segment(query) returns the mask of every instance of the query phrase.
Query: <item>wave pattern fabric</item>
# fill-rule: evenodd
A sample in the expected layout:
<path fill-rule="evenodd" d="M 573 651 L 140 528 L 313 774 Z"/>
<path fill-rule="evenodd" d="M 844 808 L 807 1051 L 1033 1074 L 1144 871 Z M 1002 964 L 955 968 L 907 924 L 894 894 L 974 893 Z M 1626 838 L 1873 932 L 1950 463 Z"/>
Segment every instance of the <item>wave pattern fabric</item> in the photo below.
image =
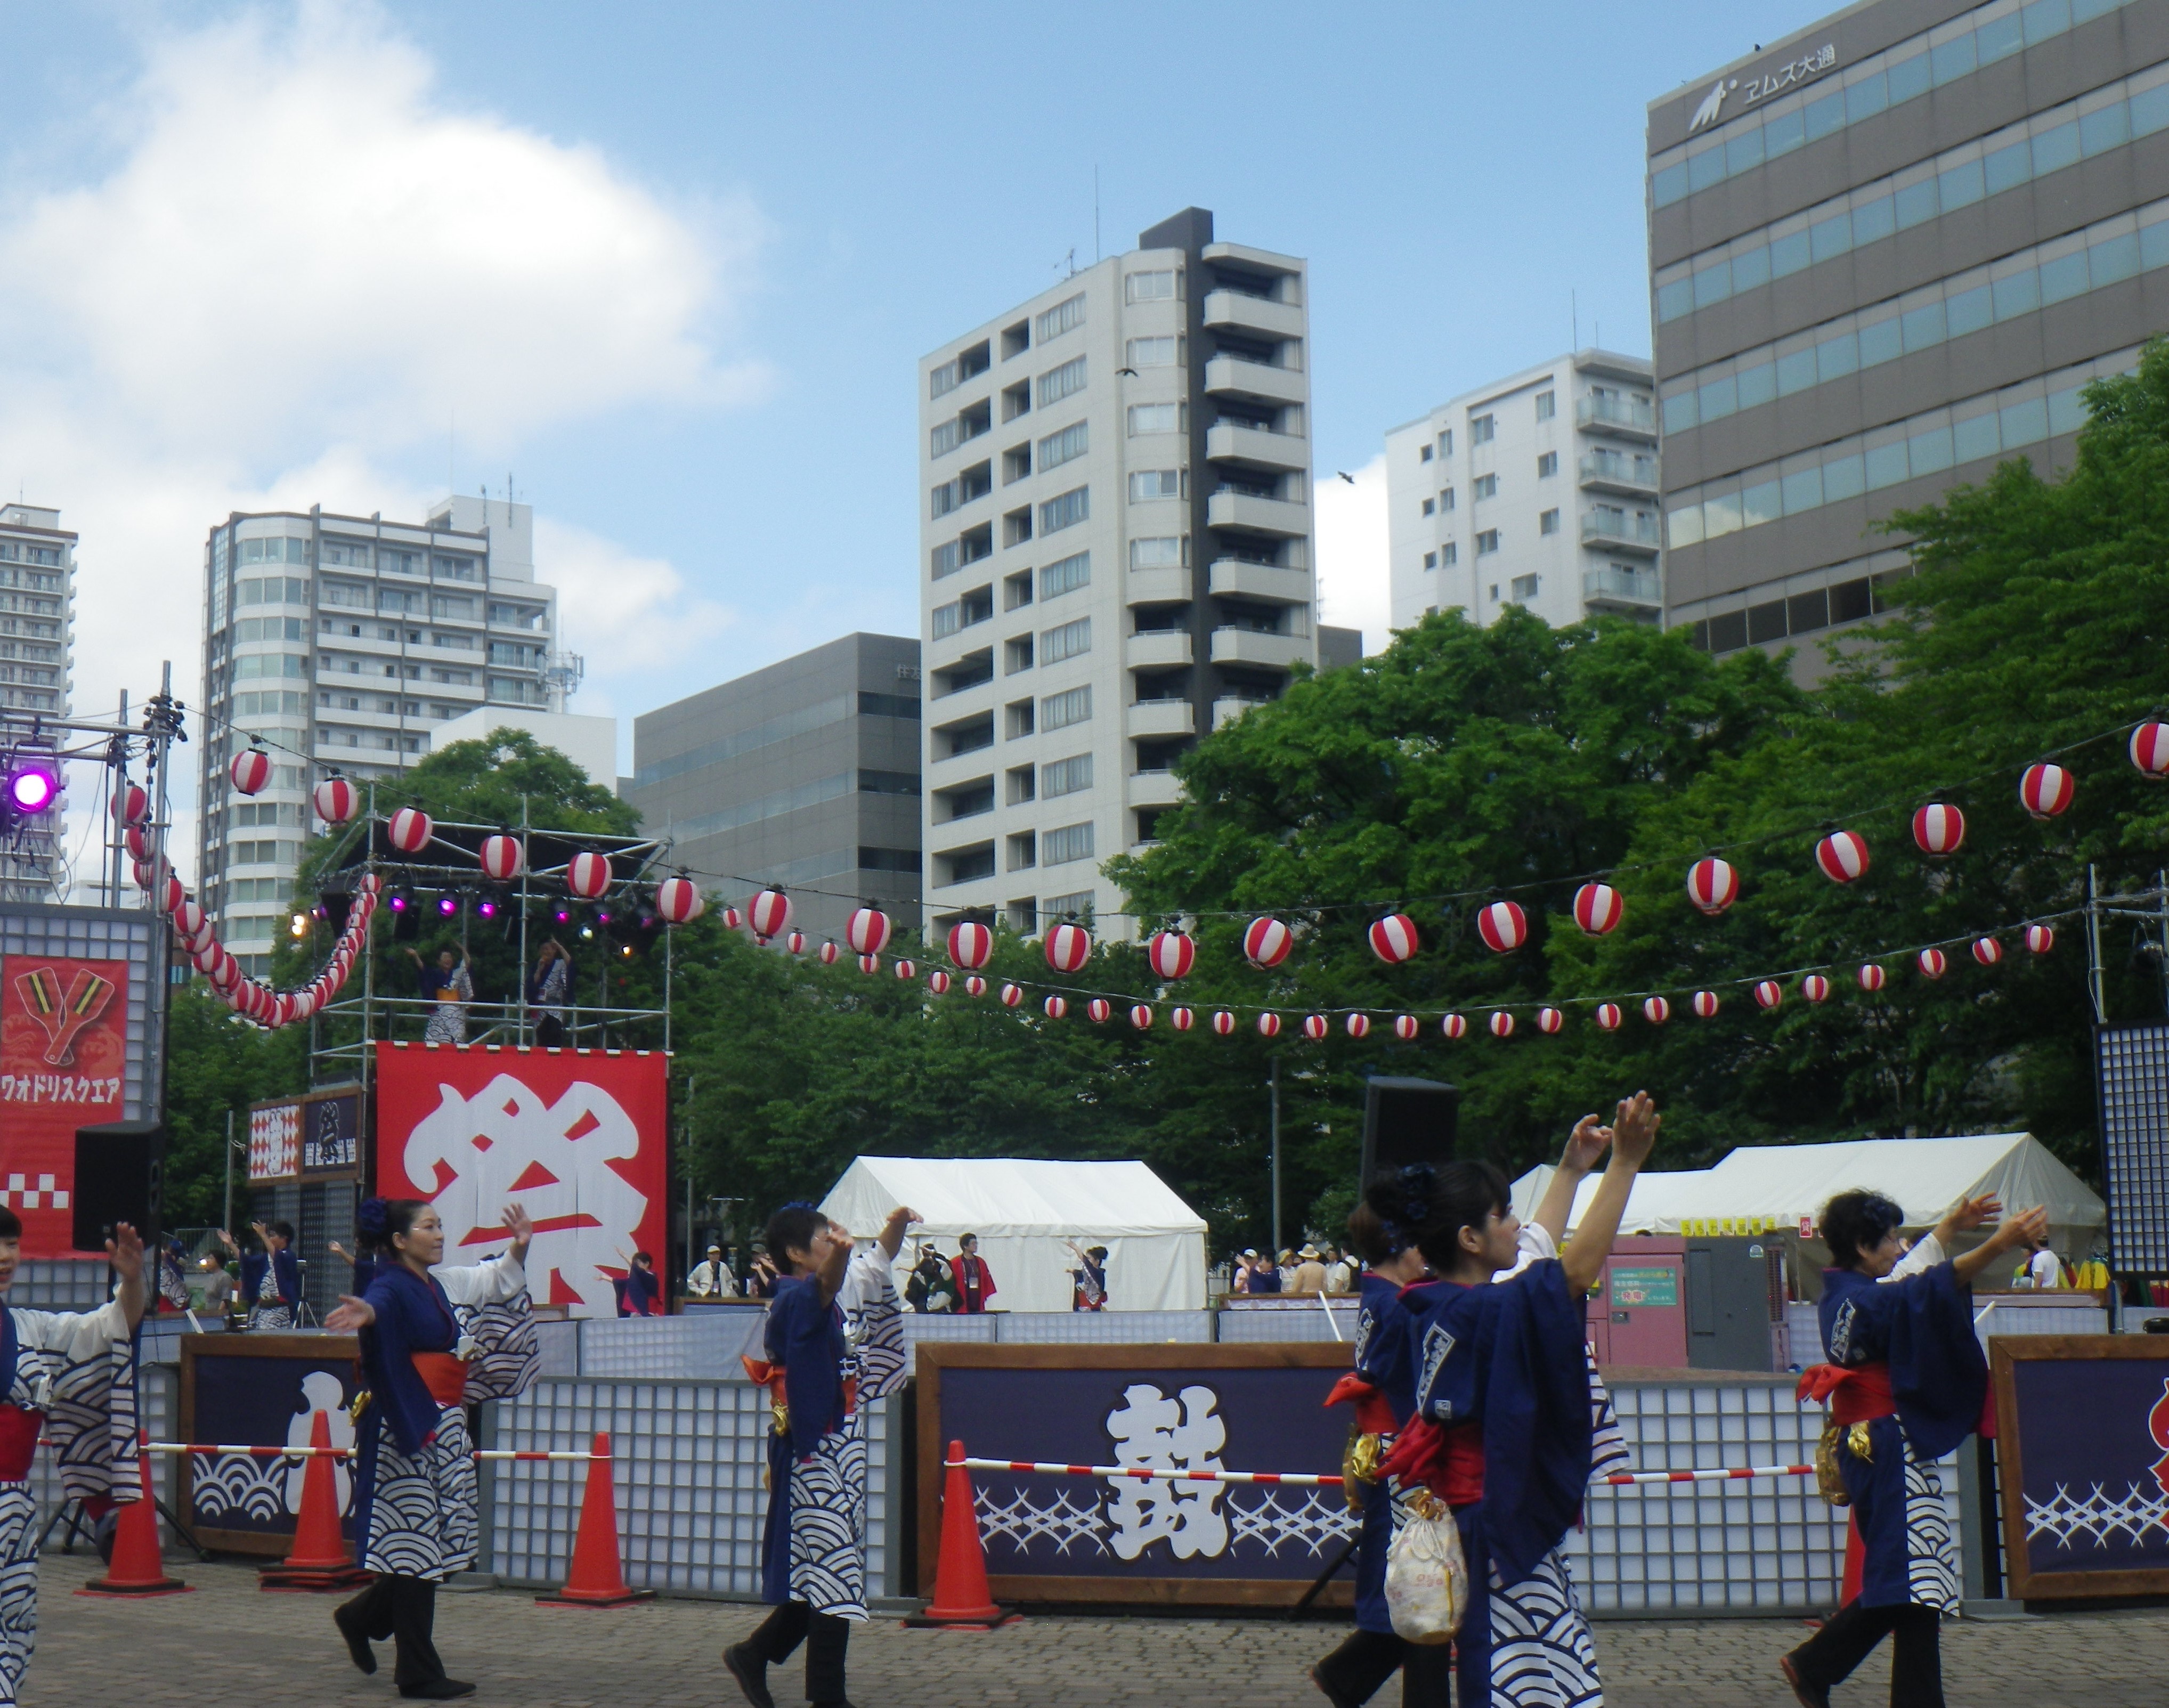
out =
<path fill-rule="evenodd" d="M 1498 1708 L 1599 1708 L 1603 1698 L 1591 1631 L 1579 1604 L 1563 1557 L 1555 1551 L 1542 1558 L 1532 1576 L 1509 1588 L 1502 1586 L 1494 1569 L 1489 1600 L 1492 1642 L 1490 1684 L 1491 1701 Z"/>
<path fill-rule="evenodd" d="M 470 1436 L 461 1408 L 443 1407 L 436 1432 L 414 1455 L 402 1453 L 388 1430 L 379 1444 L 368 1536 L 361 1565 L 369 1571 L 441 1581 L 472 1566 L 478 1549 L 478 1482 Z"/>

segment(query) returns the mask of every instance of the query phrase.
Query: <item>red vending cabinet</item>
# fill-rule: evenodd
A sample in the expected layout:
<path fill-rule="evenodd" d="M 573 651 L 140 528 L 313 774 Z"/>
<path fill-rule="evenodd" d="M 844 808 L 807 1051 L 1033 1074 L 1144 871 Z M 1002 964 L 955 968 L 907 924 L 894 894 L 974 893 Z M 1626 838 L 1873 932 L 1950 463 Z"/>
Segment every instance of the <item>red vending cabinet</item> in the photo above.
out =
<path fill-rule="evenodd" d="M 1590 1338 L 1600 1365 L 1653 1369 L 1686 1369 L 1690 1362 L 1685 1272 L 1685 1241 L 1678 1237 L 1628 1237 L 1607 1260 L 1600 1289 L 1588 1304 Z"/>

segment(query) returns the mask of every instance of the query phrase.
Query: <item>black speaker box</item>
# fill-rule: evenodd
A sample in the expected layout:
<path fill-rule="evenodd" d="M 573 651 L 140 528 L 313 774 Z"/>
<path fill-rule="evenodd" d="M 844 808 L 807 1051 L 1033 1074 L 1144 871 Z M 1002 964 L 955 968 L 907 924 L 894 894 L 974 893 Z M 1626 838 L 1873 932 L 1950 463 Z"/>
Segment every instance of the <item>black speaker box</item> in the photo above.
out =
<path fill-rule="evenodd" d="M 1379 1173 L 1416 1163 L 1442 1166 L 1454 1157 L 1458 1098 L 1458 1088 L 1442 1083 L 1412 1077 L 1372 1077 L 1367 1080 L 1361 1181 L 1366 1185 Z"/>
<path fill-rule="evenodd" d="M 168 1136 L 162 1122 L 138 1120 L 109 1123 L 78 1128 L 76 1137 L 72 1242 L 77 1251 L 101 1253 L 115 1224 L 126 1221 L 150 1241 L 162 1228 L 163 1172 Z"/>

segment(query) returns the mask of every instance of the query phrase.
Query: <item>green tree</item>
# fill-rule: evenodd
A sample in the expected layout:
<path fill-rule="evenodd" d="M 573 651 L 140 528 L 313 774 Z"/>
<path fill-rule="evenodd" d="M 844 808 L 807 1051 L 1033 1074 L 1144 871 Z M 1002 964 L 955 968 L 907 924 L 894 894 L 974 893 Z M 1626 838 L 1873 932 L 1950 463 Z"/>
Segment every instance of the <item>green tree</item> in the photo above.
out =
<path fill-rule="evenodd" d="M 216 1226 L 223 1213 L 226 1120 L 230 1112 L 237 1141 L 246 1143 L 249 1104 L 306 1088 L 306 1036 L 300 1028 L 269 1034 L 240 1019 L 200 981 L 173 989 L 168 1024 L 167 1112 L 169 1136 L 165 1219 L 168 1226 Z M 237 1201 L 246 1207 L 246 1157 L 236 1159 Z"/>

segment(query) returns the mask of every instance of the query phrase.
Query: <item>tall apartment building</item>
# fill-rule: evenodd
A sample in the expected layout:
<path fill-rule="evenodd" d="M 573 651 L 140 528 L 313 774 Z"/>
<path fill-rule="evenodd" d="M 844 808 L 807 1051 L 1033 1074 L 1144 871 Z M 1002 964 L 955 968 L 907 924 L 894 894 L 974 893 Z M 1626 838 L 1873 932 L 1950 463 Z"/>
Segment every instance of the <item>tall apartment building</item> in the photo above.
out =
<path fill-rule="evenodd" d="M 1319 662 L 1314 577 L 1306 263 L 1298 258 L 1215 240 L 1212 214 L 1192 207 L 1141 234 L 1137 250 L 1104 260 L 947 343 L 920 362 L 922 604 L 925 668 L 927 898 L 934 922 L 1002 915 L 1018 930 L 1120 905 L 1100 863 L 1145 841 L 1178 792 L 1170 764 L 1201 734 L 1282 691 L 1294 665 Z"/>
<path fill-rule="evenodd" d="M 554 650 L 556 590 L 534 580 L 531 507 L 501 500 L 452 497 L 418 524 L 310 511 L 232 515 L 211 530 L 204 556 L 205 644 L 200 723 L 200 893 L 225 940 L 250 972 L 267 972 L 273 937 L 288 912 L 302 842 L 312 833 L 308 790 L 334 770 L 362 785 L 395 779 L 429 751 L 429 731 L 486 703 L 558 709 L 578 668 Z M 272 785 L 252 799 L 232 790 L 227 764 L 257 733 L 274 742 Z"/>
<path fill-rule="evenodd" d="M 0 506 L 0 711 L 67 716 L 70 710 L 76 535 L 61 529 L 59 510 L 18 503 Z M 0 900 L 37 902 L 59 900 L 64 884 L 64 806 L 60 800 L 0 844 Z M 29 727 L 9 719 L 8 747 L 28 737 Z"/>
<path fill-rule="evenodd" d="M 1562 355 L 1447 402 L 1387 434 L 1391 621 L 1395 629 L 1410 626 L 1432 610 L 1459 609 L 1477 622 L 1490 623 L 1506 604 L 1521 605 L 1558 627 L 1601 612 L 1655 623 L 1662 610 L 1658 440 L 1650 364 L 1638 358 L 1588 349 Z"/>
<path fill-rule="evenodd" d="M 671 864 L 684 865 L 704 890 L 743 906 L 749 886 L 773 883 L 794 891 L 794 919 L 811 939 L 842 938 L 850 913 L 862 900 L 882 907 L 902 927 L 920 923 L 921 872 L 920 643 L 910 638 L 857 632 L 637 717 L 633 778 L 624 791 L 650 834 L 672 838 Z"/>
<path fill-rule="evenodd" d="M 2070 466 L 2086 381 L 2129 367 L 2169 317 L 2169 8 L 2155 0 L 1866 1 L 1649 106 L 1648 178 L 1655 359 L 1664 436 L 1669 614 L 1712 652 L 1795 643 L 1820 664 L 1819 636 L 1872 615 L 1885 578 L 1911 573 L 1906 546 L 1873 525 L 2022 455 L 2042 473 Z"/>

